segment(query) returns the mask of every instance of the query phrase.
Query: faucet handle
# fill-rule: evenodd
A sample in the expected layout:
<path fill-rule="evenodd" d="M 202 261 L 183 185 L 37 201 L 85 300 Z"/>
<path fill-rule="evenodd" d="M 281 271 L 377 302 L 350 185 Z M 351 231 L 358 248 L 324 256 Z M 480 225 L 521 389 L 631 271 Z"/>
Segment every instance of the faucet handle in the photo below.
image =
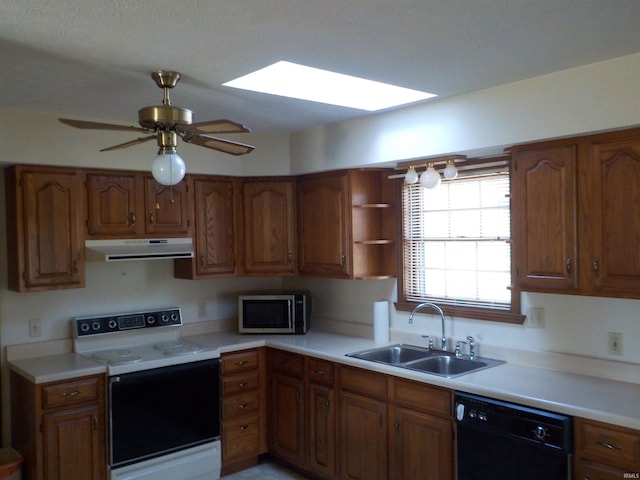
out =
<path fill-rule="evenodd" d="M 432 337 L 428 335 L 421 335 L 421 338 L 426 339 L 428 339 L 428 346 L 429 350 L 432 350 L 434 345 Z"/>
<path fill-rule="evenodd" d="M 463 344 L 467 344 L 467 342 L 463 341 L 457 341 L 455 347 L 455 356 L 458 357 L 462 356 L 461 351 L 461 345 Z"/>
<path fill-rule="evenodd" d="M 474 359 L 475 357 L 475 345 L 474 340 L 472 336 L 467 336 L 467 340 L 469 347 L 469 355 L 470 359 Z"/>

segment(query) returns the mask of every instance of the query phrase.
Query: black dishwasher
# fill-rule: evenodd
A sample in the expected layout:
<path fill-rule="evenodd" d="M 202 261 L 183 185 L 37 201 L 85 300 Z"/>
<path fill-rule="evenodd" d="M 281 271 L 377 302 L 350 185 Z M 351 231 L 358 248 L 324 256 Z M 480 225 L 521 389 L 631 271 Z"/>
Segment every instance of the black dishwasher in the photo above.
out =
<path fill-rule="evenodd" d="M 568 416 L 464 393 L 456 393 L 455 400 L 457 480 L 500 480 L 504 479 L 531 480 L 566 480 L 571 478 L 572 430 L 572 419 Z"/>

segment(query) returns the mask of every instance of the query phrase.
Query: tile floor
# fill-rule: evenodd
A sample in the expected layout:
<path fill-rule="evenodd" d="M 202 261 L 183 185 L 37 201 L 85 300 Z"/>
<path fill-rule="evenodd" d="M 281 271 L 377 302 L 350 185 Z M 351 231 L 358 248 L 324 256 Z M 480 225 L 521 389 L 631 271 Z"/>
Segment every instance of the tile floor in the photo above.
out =
<path fill-rule="evenodd" d="M 222 480 L 301 480 L 306 478 L 296 473 L 292 472 L 277 464 L 266 461 L 252 468 L 226 476 L 222 477 Z"/>

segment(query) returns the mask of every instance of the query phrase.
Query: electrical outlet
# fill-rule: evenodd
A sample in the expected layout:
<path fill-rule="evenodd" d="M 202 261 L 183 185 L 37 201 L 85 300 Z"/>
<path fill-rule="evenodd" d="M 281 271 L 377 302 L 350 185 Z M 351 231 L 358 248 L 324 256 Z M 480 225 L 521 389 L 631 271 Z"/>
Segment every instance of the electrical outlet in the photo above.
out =
<path fill-rule="evenodd" d="M 41 320 L 39 319 L 30 319 L 29 322 L 29 336 L 32 337 L 37 337 L 41 336 Z"/>
<path fill-rule="evenodd" d="M 203 319 L 207 317 L 207 303 L 205 302 L 200 302 L 198 305 L 198 317 L 201 319 Z"/>
<path fill-rule="evenodd" d="M 527 311 L 526 326 L 529 328 L 540 328 L 538 329 L 544 328 L 544 308 L 540 307 L 532 307 Z"/>
<path fill-rule="evenodd" d="M 609 354 L 616 355 L 623 355 L 623 334 L 619 332 L 608 332 L 608 348 Z"/>

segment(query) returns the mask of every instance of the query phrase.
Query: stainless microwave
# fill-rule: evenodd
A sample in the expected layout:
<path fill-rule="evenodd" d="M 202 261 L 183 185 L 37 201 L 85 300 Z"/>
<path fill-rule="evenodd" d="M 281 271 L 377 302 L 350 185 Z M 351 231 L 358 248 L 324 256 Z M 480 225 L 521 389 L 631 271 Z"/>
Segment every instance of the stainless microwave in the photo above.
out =
<path fill-rule="evenodd" d="M 240 295 L 238 302 L 238 332 L 243 333 L 295 334 L 304 334 L 309 330 L 311 313 L 311 298 L 309 292 L 281 292 L 277 293 L 261 293 Z"/>

